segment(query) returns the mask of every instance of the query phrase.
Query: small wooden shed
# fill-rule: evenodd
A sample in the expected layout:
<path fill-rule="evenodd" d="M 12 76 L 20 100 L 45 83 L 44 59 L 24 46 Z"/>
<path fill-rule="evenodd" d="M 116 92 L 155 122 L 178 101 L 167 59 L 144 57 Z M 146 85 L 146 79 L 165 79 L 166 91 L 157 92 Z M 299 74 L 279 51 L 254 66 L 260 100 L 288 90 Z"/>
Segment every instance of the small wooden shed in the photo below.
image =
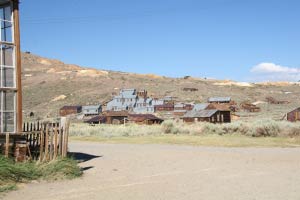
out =
<path fill-rule="evenodd" d="M 73 114 L 77 114 L 82 112 L 82 106 L 62 106 L 64 107 L 60 108 L 59 112 L 60 116 L 65 116 Z"/>
<path fill-rule="evenodd" d="M 156 105 L 154 106 L 154 110 L 155 112 L 162 111 L 174 111 L 174 104 L 165 104 L 161 105 Z"/>
<path fill-rule="evenodd" d="M 300 121 L 300 107 L 298 108 L 297 108 L 287 113 L 287 120 L 291 122 L 295 122 Z"/>
<path fill-rule="evenodd" d="M 197 122 L 201 122 L 220 123 L 230 123 L 231 121 L 231 115 L 230 111 L 222 111 L 214 109 L 210 110 L 201 110 L 197 111 L 193 110 L 188 112 L 182 117 L 183 121 L 188 123 Z"/>
<path fill-rule="evenodd" d="M 107 120 L 108 119 L 104 116 L 101 115 L 93 117 L 90 119 L 85 121 L 85 123 L 94 124 L 105 124 Z"/>
<path fill-rule="evenodd" d="M 84 106 L 82 107 L 82 111 L 85 116 L 98 115 L 102 112 L 102 106 L 100 105 L 90 105 L 88 106 Z"/>
<path fill-rule="evenodd" d="M 121 124 L 127 121 L 128 117 L 128 112 L 126 111 L 110 111 L 105 113 L 104 114 L 105 118 L 106 116 L 106 123 L 109 124 Z"/>
<path fill-rule="evenodd" d="M 231 97 L 211 97 L 208 99 L 208 103 L 214 103 L 221 104 L 225 103 L 226 104 L 231 103 Z"/>
<path fill-rule="evenodd" d="M 154 115 L 150 114 L 129 114 L 128 119 L 129 122 L 133 122 L 139 124 L 144 124 L 148 125 L 157 124 L 161 124 L 164 120 L 159 118 Z"/>

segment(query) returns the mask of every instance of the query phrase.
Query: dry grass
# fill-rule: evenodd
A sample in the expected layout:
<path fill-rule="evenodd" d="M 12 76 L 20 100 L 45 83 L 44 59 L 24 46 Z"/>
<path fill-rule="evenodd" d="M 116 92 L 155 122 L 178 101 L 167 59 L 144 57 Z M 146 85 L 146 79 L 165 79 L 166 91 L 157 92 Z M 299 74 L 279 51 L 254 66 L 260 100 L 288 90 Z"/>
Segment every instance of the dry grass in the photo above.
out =
<path fill-rule="evenodd" d="M 92 126 L 85 124 L 72 124 L 70 130 L 70 135 L 73 140 L 82 140 L 95 141 L 107 143 L 137 143 L 141 144 L 148 143 L 183 144 L 190 145 L 219 146 L 233 147 L 234 146 L 278 146 L 282 147 L 291 146 L 300 146 L 300 129 L 299 124 L 295 124 L 284 122 L 264 121 L 248 123 L 238 122 L 227 124 L 218 125 L 206 123 L 186 124 L 181 122 L 165 121 L 161 126 L 159 125 L 152 126 L 131 124 L 117 126 L 119 125 L 100 125 Z"/>
<path fill-rule="evenodd" d="M 270 137 L 257 138 L 244 136 L 240 135 L 227 135 L 223 136 L 217 135 L 204 135 L 200 136 L 186 135 L 159 135 L 155 136 L 146 136 L 118 137 L 114 137 L 110 138 L 95 136 L 72 136 L 70 141 L 88 141 L 104 143 L 115 144 L 121 143 L 130 144 L 168 144 L 185 145 L 204 146 L 227 147 L 300 147 L 300 138 L 286 138 L 278 137 L 274 138 Z"/>
<path fill-rule="evenodd" d="M 0 193 L 15 189 L 17 189 L 17 183 L 25 183 L 34 180 L 40 179 L 44 180 L 48 180 L 65 179 L 63 178 L 71 179 L 79 176 L 82 174 L 81 170 L 79 166 L 77 166 L 77 161 L 70 158 L 59 159 L 49 162 L 41 163 L 37 162 L 33 162 L 15 163 L 13 160 L 5 158 L 2 156 L 0 156 Z"/>

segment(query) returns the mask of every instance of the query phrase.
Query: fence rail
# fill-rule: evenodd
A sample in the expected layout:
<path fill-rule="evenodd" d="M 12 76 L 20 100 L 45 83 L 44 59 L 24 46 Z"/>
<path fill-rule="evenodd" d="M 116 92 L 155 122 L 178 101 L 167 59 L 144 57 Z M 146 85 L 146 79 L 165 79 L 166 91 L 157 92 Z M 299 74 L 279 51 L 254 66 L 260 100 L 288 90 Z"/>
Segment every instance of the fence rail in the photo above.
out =
<path fill-rule="evenodd" d="M 63 123 L 43 123 L 39 122 L 31 123 L 23 123 L 23 132 L 18 134 L 12 134 L 6 133 L 1 142 L 1 149 L 3 154 L 7 157 L 13 156 L 17 161 L 21 161 L 26 159 L 30 159 L 42 161 L 49 161 L 57 158 L 58 157 L 66 157 L 68 149 L 69 123 L 68 119 Z"/>

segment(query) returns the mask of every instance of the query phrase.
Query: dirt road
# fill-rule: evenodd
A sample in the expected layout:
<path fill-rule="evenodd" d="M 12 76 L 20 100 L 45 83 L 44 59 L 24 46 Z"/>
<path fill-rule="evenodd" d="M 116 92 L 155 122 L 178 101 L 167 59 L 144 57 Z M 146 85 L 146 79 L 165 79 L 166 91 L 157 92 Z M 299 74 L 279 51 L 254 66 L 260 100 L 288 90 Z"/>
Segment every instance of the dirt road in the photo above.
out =
<path fill-rule="evenodd" d="M 155 200 L 162 199 L 178 200 L 176 199 L 231 200 L 239 199 L 248 200 L 263 200 L 267 199 L 274 200 L 300 200 L 300 148 L 222 148 L 167 145 L 136 145 L 114 144 L 105 144 L 82 142 L 70 143 L 70 151 L 83 153 L 75 155 L 85 161 L 80 164 L 86 170 L 83 177 L 75 180 L 50 183 L 34 183 L 26 185 L 21 189 L 10 193 L 3 198 L 7 200 L 102 200 L 118 199 L 131 200 L 151 199 Z"/>

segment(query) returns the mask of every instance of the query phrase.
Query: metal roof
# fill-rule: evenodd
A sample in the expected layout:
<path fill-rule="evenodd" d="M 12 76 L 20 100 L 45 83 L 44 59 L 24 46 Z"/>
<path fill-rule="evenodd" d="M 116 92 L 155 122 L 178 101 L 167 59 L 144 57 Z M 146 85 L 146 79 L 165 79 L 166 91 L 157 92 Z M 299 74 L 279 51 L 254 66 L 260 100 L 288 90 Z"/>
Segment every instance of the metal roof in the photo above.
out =
<path fill-rule="evenodd" d="M 195 104 L 193 110 L 196 111 L 205 110 L 209 105 L 209 103 L 201 103 L 199 104 Z"/>
<path fill-rule="evenodd" d="M 86 106 L 82 106 L 82 109 L 84 110 L 88 109 L 86 110 L 95 110 L 100 108 L 102 106 L 100 105 L 90 105 Z"/>
<path fill-rule="evenodd" d="M 159 118 L 154 115 L 150 114 L 129 114 L 128 116 L 129 120 L 136 121 L 152 120 L 158 120 L 163 121 L 163 120 Z"/>
<path fill-rule="evenodd" d="M 231 101 L 231 97 L 212 97 L 207 100 L 210 102 L 220 102 Z"/>
<path fill-rule="evenodd" d="M 210 117 L 215 114 L 218 110 L 207 110 L 193 111 L 193 110 L 188 112 L 182 117 L 185 118 L 205 118 Z"/>
<path fill-rule="evenodd" d="M 127 96 L 136 95 L 136 89 L 123 89 L 120 91 L 120 95 Z"/>
<path fill-rule="evenodd" d="M 152 104 L 153 105 L 163 105 L 164 104 L 164 100 L 160 99 L 153 99 Z"/>
<path fill-rule="evenodd" d="M 96 116 L 90 119 L 85 121 L 85 123 L 95 123 L 102 122 L 106 120 L 106 117 L 104 116 Z"/>
<path fill-rule="evenodd" d="M 173 106 L 176 108 L 184 108 L 184 103 L 177 103 Z"/>

